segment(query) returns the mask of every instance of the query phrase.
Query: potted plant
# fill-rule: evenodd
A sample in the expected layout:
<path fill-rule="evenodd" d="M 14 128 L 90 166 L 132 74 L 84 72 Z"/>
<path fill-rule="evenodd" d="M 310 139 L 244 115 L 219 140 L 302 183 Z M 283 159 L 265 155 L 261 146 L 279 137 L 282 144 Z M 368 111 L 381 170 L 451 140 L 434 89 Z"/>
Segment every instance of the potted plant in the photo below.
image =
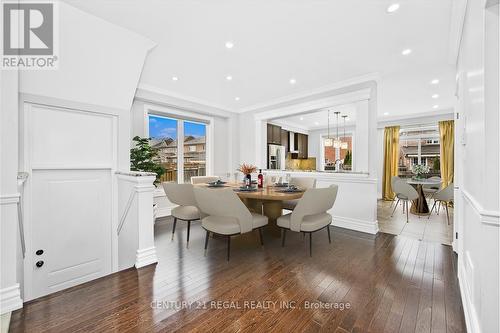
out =
<path fill-rule="evenodd" d="M 160 158 L 159 158 L 157 149 L 152 148 L 149 143 L 150 139 L 148 138 L 142 138 L 138 136 L 133 137 L 133 142 L 135 142 L 135 147 L 130 150 L 131 170 L 136 171 L 151 172 L 157 174 L 156 179 L 154 183 L 156 185 L 160 183 L 161 176 L 165 173 L 165 169 L 161 165 L 159 162 Z"/>
<path fill-rule="evenodd" d="M 429 168 L 427 165 L 417 164 L 412 166 L 412 172 L 415 176 L 413 177 L 416 179 L 422 179 L 424 174 L 430 173 L 429 172 Z"/>

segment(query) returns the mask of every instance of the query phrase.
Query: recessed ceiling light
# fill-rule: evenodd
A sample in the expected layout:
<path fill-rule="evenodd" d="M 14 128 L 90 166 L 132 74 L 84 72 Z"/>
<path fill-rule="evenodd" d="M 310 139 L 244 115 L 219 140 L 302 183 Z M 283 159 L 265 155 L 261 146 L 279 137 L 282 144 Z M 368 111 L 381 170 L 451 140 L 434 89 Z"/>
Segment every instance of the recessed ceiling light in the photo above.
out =
<path fill-rule="evenodd" d="M 435 99 L 439 98 L 439 95 L 438 94 L 434 94 L 431 96 L 434 100 Z"/>
<path fill-rule="evenodd" d="M 408 55 L 412 53 L 412 50 L 410 49 L 406 49 L 402 51 L 402 55 Z"/>
<path fill-rule="evenodd" d="M 295 84 L 296 83 L 296 79 L 294 78 L 292 78 L 289 80 L 290 84 Z"/>
<path fill-rule="evenodd" d="M 386 10 L 388 14 L 389 13 L 392 13 L 397 11 L 400 7 L 401 6 L 397 3 L 392 3 L 394 4 L 389 5 Z"/>
<path fill-rule="evenodd" d="M 240 97 L 235 97 L 235 101 L 239 101 L 240 99 Z"/>
<path fill-rule="evenodd" d="M 176 76 L 173 76 L 172 79 L 173 81 L 177 81 L 180 79 Z"/>
<path fill-rule="evenodd" d="M 298 118 L 302 121 L 304 120 L 304 117 L 302 117 Z"/>
<path fill-rule="evenodd" d="M 234 46 L 233 42 L 229 41 L 228 40 L 225 44 L 225 47 L 229 49 L 232 49 Z"/>
<path fill-rule="evenodd" d="M 314 122 L 314 123 L 317 127 L 319 124 L 319 122 Z"/>
<path fill-rule="evenodd" d="M 431 82 L 431 84 L 438 84 L 439 83 L 439 79 L 433 79 Z"/>
<path fill-rule="evenodd" d="M 390 114 L 388 112 L 384 112 L 383 115 L 386 116 Z"/>
<path fill-rule="evenodd" d="M 439 105 L 433 105 L 433 109 L 435 109 L 439 108 Z"/>
<path fill-rule="evenodd" d="M 226 75 L 226 80 L 231 81 L 232 80 L 232 76 L 228 75 L 227 77 Z"/>

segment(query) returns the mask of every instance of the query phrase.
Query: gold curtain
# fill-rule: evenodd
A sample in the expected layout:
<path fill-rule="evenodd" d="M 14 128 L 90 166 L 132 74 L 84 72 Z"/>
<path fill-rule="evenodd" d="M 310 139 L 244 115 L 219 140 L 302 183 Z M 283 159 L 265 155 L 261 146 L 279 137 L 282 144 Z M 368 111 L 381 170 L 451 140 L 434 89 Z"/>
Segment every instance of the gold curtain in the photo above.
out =
<path fill-rule="evenodd" d="M 440 168 L 442 183 L 443 188 L 449 185 L 453 181 L 454 173 L 454 120 L 450 120 L 446 121 L 439 121 L 440 147 Z"/>
<path fill-rule="evenodd" d="M 393 126 L 391 127 L 385 127 L 384 132 L 384 166 L 383 173 L 382 196 L 383 200 L 393 200 L 396 194 L 392 191 L 391 184 L 391 178 L 398 175 L 399 147 L 399 136 L 400 126 Z"/>

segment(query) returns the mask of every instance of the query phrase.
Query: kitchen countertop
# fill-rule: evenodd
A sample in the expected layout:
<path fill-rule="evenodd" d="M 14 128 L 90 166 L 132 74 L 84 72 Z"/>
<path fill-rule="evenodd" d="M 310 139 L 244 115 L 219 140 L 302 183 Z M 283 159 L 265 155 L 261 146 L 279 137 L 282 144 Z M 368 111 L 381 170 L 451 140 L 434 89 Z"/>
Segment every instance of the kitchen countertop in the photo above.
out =
<path fill-rule="evenodd" d="M 364 175 L 368 176 L 370 174 L 367 172 L 347 171 L 328 171 L 308 170 L 282 170 L 266 169 L 262 171 L 265 172 L 271 172 L 292 173 L 311 173 L 332 174 L 339 174 L 360 175 Z"/>

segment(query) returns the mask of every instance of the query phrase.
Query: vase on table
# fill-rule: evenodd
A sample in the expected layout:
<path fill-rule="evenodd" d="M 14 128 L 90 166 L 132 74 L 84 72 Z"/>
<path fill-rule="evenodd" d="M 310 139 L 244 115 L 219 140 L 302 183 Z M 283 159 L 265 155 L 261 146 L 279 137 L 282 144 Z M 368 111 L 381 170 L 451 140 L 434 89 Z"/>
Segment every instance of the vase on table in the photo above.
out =
<path fill-rule="evenodd" d="M 246 174 L 244 178 L 244 182 L 247 187 L 250 187 L 252 183 L 251 176 L 251 174 Z"/>

